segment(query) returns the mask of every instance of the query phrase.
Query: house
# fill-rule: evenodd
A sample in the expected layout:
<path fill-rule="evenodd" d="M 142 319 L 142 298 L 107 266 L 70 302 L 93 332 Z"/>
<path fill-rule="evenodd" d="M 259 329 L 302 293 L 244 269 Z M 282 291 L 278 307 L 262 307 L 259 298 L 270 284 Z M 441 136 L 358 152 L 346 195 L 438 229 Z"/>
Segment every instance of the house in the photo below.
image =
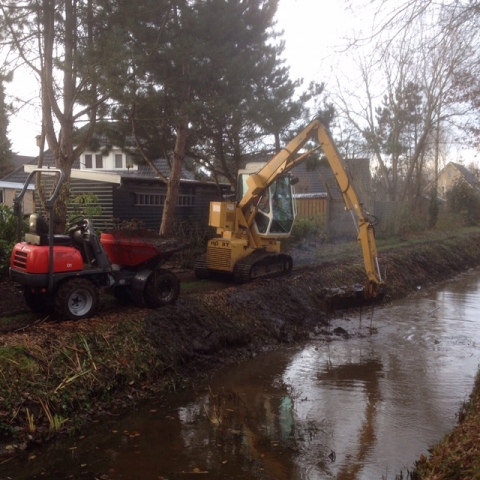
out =
<path fill-rule="evenodd" d="M 13 200 L 15 195 L 23 188 L 24 184 L 19 182 L 14 181 L 10 181 L 0 180 L 0 203 L 8 206 L 13 208 Z M 31 213 L 35 211 L 35 197 L 34 195 L 35 185 L 29 185 L 26 193 L 23 200 L 23 211 L 26 213 Z"/>
<path fill-rule="evenodd" d="M 81 194 L 95 193 L 103 213 L 93 218 L 95 226 L 100 230 L 111 229 L 114 224 L 114 220 L 119 222 L 137 220 L 147 229 L 158 230 L 160 225 L 167 186 L 148 165 L 135 165 L 129 156 L 119 150 L 113 149 L 106 153 L 102 153 L 86 151 L 74 162 L 71 174 L 70 189 L 73 198 Z M 215 183 L 196 179 L 194 173 L 185 168 L 182 172 L 175 216 L 178 220 L 207 225 L 210 201 L 221 199 L 223 190 L 227 189 L 227 185 L 216 185 Z M 37 159 L 3 178 L 5 196 L 13 201 L 13 196 L 19 185 L 22 187 L 31 171 L 36 168 Z M 154 161 L 157 168 L 168 178 L 169 168 L 166 160 L 160 159 Z M 43 167 L 53 167 L 55 163 L 52 155 L 48 150 L 44 155 Z M 29 213 L 28 205 L 24 204 L 24 212 Z"/>
<path fill-rule="evenodd" d="M 302 162 L 291 170 L 294 177 L 298 178 L 298 182 L 295 186 L 295 196 L 297 207 L 298 218 L 312 217 L 324 222 L 328 231 L 335 236 L 356 235 L 356 225 L 352 220 L 350 213 L 346 212 L 343 197 L 331 168 L 326 160 L 323 160 L 313 166 L 308 162 Z M 364 205 L 368 207 L 372 203 L 371 192 L 371 184 L 370 163 L 369 159 L 360 158 L 358 159 L 345 159 L 345 164 L 358 196 Z"/>
<path fill-rule="evenodd" d="M 464 166 L 455 162 L 449 162 L 438 174 L 438 196 L 445 201 L 447 192 L 456 184 L 460 181 L 465 182 L 474 188 L 479 189 L 479 180 Z M 425 189 L 425 193 L 430 192 L 434 185 L 432 181 Z"/>
<path fill-rule="evenodd" d="M 0 202 L 9 206 L 13 206 L 13 200 L 15 193 L 23 188 L 23 183 L 17 183 L 10 181 L 4 181 L 3 178 L 0 182 Z M 16 170 L 22 169 L 25 164 L 30 162 L 35 158 L 33 157 L 18 155 L 14 155 L 12 159 L 11 165 L 8 169 L 9 174 Z M 31 186 L 25 197 L 24 201 L 25 207 L 27 211 L 33 211 L 33 194 L 34 186 Z"/>

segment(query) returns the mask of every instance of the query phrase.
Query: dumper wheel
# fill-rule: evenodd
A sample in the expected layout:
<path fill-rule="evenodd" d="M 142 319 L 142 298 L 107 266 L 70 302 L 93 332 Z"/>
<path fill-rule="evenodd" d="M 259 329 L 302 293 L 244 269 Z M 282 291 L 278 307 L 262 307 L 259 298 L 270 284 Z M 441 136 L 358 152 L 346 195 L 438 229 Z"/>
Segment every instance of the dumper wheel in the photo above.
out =
<path fill-rule="evenodd" d="M 33 312 L 45 314 L 46 313 L 53 313 L 53 301 L 51 297 L 45 293 L 39 292 L 33 292 L 30 287 L 25 287 L 24 291 L 24 295 L 25 301 L 27 305 Z"/>
<path fill-rule="evenodd" d="M 163 269 L 158 269 L 152 273 L 147 282 L 144 292 L 144 300 L 147 307 L 152 308 L 156 308 L 175 303 L 179 295 L 180 287 L 178 278 L 172 273 Z"/>
<path fill-rule="evenodd" d="M 93 314 L 98 304 L 99 296 L 97 289 L 93 283 L 89 280 L 84 278 L 76 278 L 65 281 L 59 288 L 55 296 L 55 313 L 62 318 L 65 317 L 72 320 L 79 320 L 87 317 Z"/>

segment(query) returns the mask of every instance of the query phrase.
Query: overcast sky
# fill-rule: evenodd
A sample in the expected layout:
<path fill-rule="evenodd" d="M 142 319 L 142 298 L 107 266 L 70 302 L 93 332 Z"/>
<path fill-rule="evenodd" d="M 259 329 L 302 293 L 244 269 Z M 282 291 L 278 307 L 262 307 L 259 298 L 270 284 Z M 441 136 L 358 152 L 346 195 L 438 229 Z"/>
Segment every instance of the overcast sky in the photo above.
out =
<path fill-rule="evenodd" d="M 344 1 L 338 0 L 327 2 L 319 0 L 280 0 L 279 8 L 277 14 L 277 28 L 284 30 L 284 38 L 286 42 L 284 55 L 291 68 L 292 79 L 303 78 L 307 83 L 311 80 L 326 82 L 335 74 L 335 70 L 344 57 L 339 52 L 344 42 L 343 37 L 352 35 L 352 28 L 356 28 L 356 22 L 351 13 L 344 10 Z"/>

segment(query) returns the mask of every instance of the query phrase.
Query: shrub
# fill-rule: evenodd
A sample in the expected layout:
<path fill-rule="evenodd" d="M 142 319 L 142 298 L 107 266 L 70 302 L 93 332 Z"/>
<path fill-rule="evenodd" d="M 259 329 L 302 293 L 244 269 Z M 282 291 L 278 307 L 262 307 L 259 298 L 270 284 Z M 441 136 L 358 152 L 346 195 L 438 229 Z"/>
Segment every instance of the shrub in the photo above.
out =
<path fill-rule="evenodd" d="M 447 207 L 449 212 L 455 215 L 458 215 L 465 226 L 472 226 L 480 223 L 480 192 L 476 189 L 463 181 L 458 181 L 447 193 Z"/>
<path fill-rule="evenodd" d="M 136 219 L 134 218 L 130 220 L 123 220 L 123 221 L 117 218 L 113 218 L 113 229 L 116 230 L 146 230 L 145 224 L 142 220 Z"/>
<path fill-rule="evenodd" d="M 0 275 L 3 276 L 8 269 L 9 265 L 11 252 L 17 240 L 17 218 L 14 214 L 12 209 L 4 204 L 0 204 Z M 23 229 L 23 233 L 26 229 L 26 222 L 24 222 Z"/>
<path fill-rule="evenodd" d="M 409 206 L 400 211 L 396 220 L 395 234 L 401 235 L 416 234 L 423 232 L 428 228 L 429 223 L 429 219 L 426 214 L 422 214 L 421 212 L 412 213 Z"/>
<path fill-rule="evenodd" d="M 181 267 L 188 268 L 192 268 L 197 257 L 206 252 L 206 244 L 208 239 L 212 237 L 211 227 L 206 224 L 201 224 L 197 222 L 191 222 L 183 221 L 174 223 L 173 236 L 178 240 L 179 244 L 186 244 L 185 248 L 176 254 L 176 258 Z"/>
<path fill-rule="evenodd" d="M 296 218 L 290 238 L 282 241 L 283 247 L 287 249 L 292 247 L 303 248 L 307 248 L 310 243 L 316 244 L 325 242 L 328 238 L 323 215 L 319 215 L 315 216 Z"/>
<path fill-rule="evenodd" d="M 98 202 L 98 197 L 92 193 L 86 194 L 80 194 L 76 196 L 68 202 L 69 209 L 68 220 L 66 221 L 70 221 L 73 219 L 82 215 L 88 218 L 90 218 L 94 216 L 98 216 L 102 214 L 102 208 Z"/>
<path fill-rule="evenodd" d="M 212 228 L 206 224 L 202 224 L 198 222 L 182 221 L 175 221 L 173 228 L 172 236 L 176 239 L 179 245 L 183 245 L 186 247 L 175 254 L 175 262 L 180 266 L 184 268 L 193 268 L 195 260 L 198 256 L 206 252 L 206 243 L 213 235 Z M 118 219 L 113 219 L 113 228 L 120 230 L 147 230 L 144 223 L 140 220 L 136 219 L 132 219 L 128 221 L 121 221 Z"/>

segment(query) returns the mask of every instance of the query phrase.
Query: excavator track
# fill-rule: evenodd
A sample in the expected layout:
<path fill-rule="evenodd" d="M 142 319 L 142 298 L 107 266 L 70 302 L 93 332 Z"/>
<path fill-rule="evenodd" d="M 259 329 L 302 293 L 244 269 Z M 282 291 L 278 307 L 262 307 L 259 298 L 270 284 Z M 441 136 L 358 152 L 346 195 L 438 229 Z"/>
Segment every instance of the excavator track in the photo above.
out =
<path fill-rule="evenodd" d="M 247 283 L 257 278 L 271 278 L 280 276 L 289 273 L 292 269 L 293 263 L 292 258 L 288 255 L 284 254 L 261 252 L 255 252 L 237 262 L 234 268 L 233 277 L 234 281 L 238 284 Z M 225 278 L 226 273 L 220 271 L 208 269 L 206 254 L 202 254 L 195 260 L 194 269 L 195 276 L 200 279 Z M 231 274 L 227 275 L 231 278 Z"/>
<path fill-rule="evenodd" d="M 292 258 L 288 255 L 284 254 L 261 252 L 256 252 L 240 260 L 235 264 L 234 271 L 234 279 L 235 283 L 246 283 L 258 278 L 271 278 L 280 276 L 288 273 L 292 270 L 293 264 Z"/>
<path fill-rule="evenodd" d="M 196 258 L 194 265 L 194 270 L 195 276 L 199 279 L 207 279 L 211 277 L 211 273 L 207 267 L 207 258 L 206 254 L 203 254 Z"/>

